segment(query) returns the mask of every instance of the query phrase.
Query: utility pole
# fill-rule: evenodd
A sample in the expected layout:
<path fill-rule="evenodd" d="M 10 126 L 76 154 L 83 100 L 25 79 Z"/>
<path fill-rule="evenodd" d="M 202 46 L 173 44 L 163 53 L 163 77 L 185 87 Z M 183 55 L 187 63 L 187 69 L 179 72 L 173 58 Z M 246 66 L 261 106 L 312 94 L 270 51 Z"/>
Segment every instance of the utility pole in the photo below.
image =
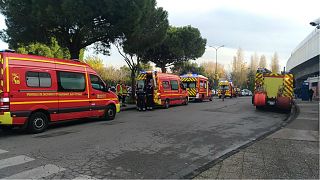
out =
<path fill-rule="evenodd" d="M 222 46 L 208 46 L 214 48 L 216 52 L 215 55 L 216 53 L 216 59 L 215 72 L 215 76 L 214 83 L 216 92 L 217 92 L 218 80 L 217 64 L 217 62 L 218 52 L 219 48 L 224 47 L 224 45 L 220 45 Z"/>

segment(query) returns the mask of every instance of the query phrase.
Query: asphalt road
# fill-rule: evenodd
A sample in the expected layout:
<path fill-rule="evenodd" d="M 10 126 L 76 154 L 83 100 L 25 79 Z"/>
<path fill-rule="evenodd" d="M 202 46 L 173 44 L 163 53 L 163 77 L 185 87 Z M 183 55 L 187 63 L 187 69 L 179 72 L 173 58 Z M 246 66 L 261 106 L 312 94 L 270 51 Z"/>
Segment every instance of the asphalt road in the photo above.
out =
<path fill-rule="evenodd" d="M 128 111 L 119 113 L 114 121 L 88 120 L 76 121 L 52 126 L 45 133 L 32 135 L 18 131 L 6 132 L 0 132 L 0 178 L 30 178 L 35 177 L 58 178 L 178 178 L 187 174 L 205 164 L 279 126 L 282 121 L 286 118 L 286 114 L 273 111 L 258 111 L 252 106 L 250 97 L 242 97 L 224 100 L 216 99 L 212 102 L 191 103 L 187 106 L 176 106 L 169 109 L 158 109 L 147 112 Z"/>

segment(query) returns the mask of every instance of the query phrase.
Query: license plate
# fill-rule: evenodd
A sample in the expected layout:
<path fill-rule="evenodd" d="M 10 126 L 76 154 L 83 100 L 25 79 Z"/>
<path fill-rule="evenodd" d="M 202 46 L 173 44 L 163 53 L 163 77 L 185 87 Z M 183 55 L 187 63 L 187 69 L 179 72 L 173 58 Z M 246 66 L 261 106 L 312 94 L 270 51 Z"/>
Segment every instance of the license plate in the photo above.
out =
<path fill-rule="evenodd" d="M 275 105 L 275 102 L 273 101 L 269 101 L 269 105 Z"/>

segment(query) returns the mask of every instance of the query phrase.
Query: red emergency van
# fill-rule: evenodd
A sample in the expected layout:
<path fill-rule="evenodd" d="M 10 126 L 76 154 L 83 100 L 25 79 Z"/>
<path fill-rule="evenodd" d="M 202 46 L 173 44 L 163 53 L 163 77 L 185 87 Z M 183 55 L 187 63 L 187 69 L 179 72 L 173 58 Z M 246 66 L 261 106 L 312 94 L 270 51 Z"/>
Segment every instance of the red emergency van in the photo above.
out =
<path fill-rule="evenodd" d="M 156 71 L 144 71 L 139 74 L 137 78 L 137 87 L 139 87 L 144 88 L 147 84 L 148 82 L 152 82 L 153 89 L 154 91 L 153 96 L 154 104 L 159 106 L 163 106 L 165 108 L 169 108 L 170 105 L 183 104 L 187 105 L 188 103 L 188 93 L 182 83 L 179 76 L 173 74 L 163 73 L 159 73 Z"/>
<path fill-rule="evenodd" d="M 180 76 L 182 81 L 184 85 L 185 88 L 186 86 L 189 95 L 189 99 L 192 100 L 198 100 L 202 101 L 208 99 L 206 100 L 212 101 L 212 93 L 209 86 L 209 82 L 208 78 L 202 75 L 189 73 Z"/>
<path fill-rule="evenodd" d="M 6 127 L 21 126 L 27 128 L 30 132 L 35 133 L 43 132 L 47 127 L 50 122 L 55 122 L 59 121 L 92 117 L 101 117 L 111 120 L 115 118 L 116 112 L 120 112 L 120 105 L 116 95 L 112 92 L 107 90 L 106 85 L 92 68 L 88 65 L 78 61 L 57 59 L 31 55 L 25 55 L 4 51 L 0 53 L 0 127 Z"/>

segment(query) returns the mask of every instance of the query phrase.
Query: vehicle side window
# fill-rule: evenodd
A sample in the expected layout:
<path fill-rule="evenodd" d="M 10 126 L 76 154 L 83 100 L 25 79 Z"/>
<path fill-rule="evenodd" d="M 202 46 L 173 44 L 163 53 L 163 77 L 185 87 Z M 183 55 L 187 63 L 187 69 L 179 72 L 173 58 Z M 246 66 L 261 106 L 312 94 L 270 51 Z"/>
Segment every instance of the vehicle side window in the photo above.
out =
<path fill-rule="evenodd" d="M 58 73 L 57 71 L 58 79 L 58 90 L 64 92 L 81 92 L 85 91 L 85 85 L 86 87 L 85 79 L 85 75 L 82 73 L 67 72 L 63 72 L 59 71 Z"/>
<path fill-rule="evenodd" d="M 92 88 L 98 90 L 103 91 L 104 89 L 104 84 L 100 78 L 98 76 L 94 75 L 90 75 L 91 84 Z"/>
<path fill-rule="evenodd" d="M 162 84 L 164 89 L 170 89 L 169 81 L 163 81 Z"/>
<path fill-rule="evenodd" d="M 204 81 L 204 88 L 207 88 L 207 83 L 208 82 Z"/>
<path fill-rule="evenodd" d="M 203 88 L 204 86 L 204 82 L 202 81 L 200 81 L 200 88 Z"/>
<path fill-rule="evenodd" d="M 32 87 L 45 88 L 51 87 L 51 77 L 49 73 L 45 72 L 32 72 L 30 71 L 26 73 L 26 82 L 28 87 Z"/>
<path fill-rule="evenodd" d="M 171 90 L 178 90 L 179 89 L 178 82 L 177 80 L 170 80 L 171 88 Z"/>

